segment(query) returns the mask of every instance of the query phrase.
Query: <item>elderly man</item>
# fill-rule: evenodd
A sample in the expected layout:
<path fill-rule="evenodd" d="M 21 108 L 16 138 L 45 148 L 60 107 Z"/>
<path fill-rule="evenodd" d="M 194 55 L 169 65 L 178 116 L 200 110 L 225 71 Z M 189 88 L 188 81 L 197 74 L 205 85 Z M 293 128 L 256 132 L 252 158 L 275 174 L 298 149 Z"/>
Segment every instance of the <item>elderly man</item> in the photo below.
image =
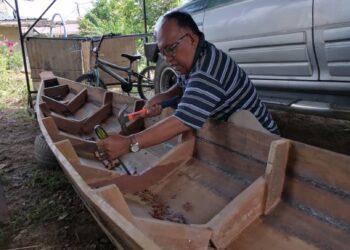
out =
<path fill-rule="evenodd" d="M 167 61 L 180 75 L 177 84 L 165 92 L 155 96 L 146 103 L 146 107 L 149 111 L 148 116 L 160 115 L 161 111 L 160 103 L 175 96 L 182 96 L 175 113 L 171 116 L 166 118 L 144 131 L 128 136 L 113 135 L 97 144 L 100 150 L 104 151 L 110 160 L 129 152 L 137 152 L 140 148 L 144 148 L 161 143 L 179 134 L 191 129 L 200 129 L 207 119 L 227 120 L 230 115 L 239 110 L 246 110 L 252 113 L 266 130 L 278 135 L 278 128 L 265 106 L 257 96 L 256 90 L 243 70 L 226 54 L 204 39 L 204 35 L 199 30 L 195 22 L 188 13 L 173 11 L 160 18 L 156 25 L 156 33 L 157 41 L 160 52 Z"/>

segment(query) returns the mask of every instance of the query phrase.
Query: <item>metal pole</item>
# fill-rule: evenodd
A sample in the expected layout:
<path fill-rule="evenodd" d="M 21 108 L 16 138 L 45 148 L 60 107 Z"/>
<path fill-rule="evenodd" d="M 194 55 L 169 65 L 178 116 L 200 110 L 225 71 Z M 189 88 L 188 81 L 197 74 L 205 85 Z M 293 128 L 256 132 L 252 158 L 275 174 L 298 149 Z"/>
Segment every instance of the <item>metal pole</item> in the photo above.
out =
<path fill-rule="evenodd" d="M 47 8 L 40 16 L 30 27 L 24 35 L 23 37 L 26 37 L 28 34 L 33 28 L 40 20 L 43 16 L 51 7 L 56 1 L 57 0 L 53 0 L 52 2 Z M 17 0 L 16 1 L 17 3 Z"/>
<path fill-rule="evenodd" d="M 143 0 L 143 9 L 144 25 L 144 32 L 145 34 L 149 33 L 147 31 L 147 21 L 146 6 L 146 2 L 147 1 Z M 145 36 L 145 41 L 148 42 L 148 38 L 149 37 Z"/>
<path fill-rule="evenodd" d="M 147 1 L 143 0 L 143 11 L 144 25 L 145 41 L 147 43 L 148 43 L 147 30 L 147 19 L 146 6 L 146 2 Z M 149 66 L 149 61 L 147 57 L 146 58 L 146 65 Z"/>
<path fill-rule="evenodd" d="M 33 109 L 33 106 L 31 92 L 27 66 L 25 49 L 24 46 L 24 41 L 23 37 L 20 17 L 18 5 L 18 1 L 16 0 L 15 0 L 16 12 L 17 19 L 19 32 L 21 45 L 22 55 L 26 79 L 27 88 L 28 100 L 28 104 L 30 109 Z"/>

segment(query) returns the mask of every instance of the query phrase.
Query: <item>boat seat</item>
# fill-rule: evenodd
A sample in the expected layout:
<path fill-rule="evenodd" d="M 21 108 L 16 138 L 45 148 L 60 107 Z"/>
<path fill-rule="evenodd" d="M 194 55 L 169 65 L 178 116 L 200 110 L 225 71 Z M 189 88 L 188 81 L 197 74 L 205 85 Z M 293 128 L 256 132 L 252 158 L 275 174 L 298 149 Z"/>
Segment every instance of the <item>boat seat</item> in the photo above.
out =
<path fill-rule="evenodd" d="M 261 124 L 252 113 L 246 110 L 242 110 L 234 113 L 228 118 L 228 122 L 230 122 L 234 124 L 239 127 L 247 128 L 253 130 L 269 134 L 271 134 L 271 132 L 264 128 Z"/>
<path fill-rule="evenodd" d="M 141 59 L 141 55 L 132 55 L 123 53 L 122 55 L 121 53 L 121 56 L 126 58 L 130 60 L 131 62 Z"/>

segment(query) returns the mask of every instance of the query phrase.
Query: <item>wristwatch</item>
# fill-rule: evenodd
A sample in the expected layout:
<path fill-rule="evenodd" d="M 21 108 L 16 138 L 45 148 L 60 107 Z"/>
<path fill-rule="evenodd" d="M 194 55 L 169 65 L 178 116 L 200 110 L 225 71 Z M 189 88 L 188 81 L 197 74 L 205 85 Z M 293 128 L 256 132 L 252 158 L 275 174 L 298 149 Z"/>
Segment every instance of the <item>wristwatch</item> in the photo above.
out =
<path fill-rule="evenodd" d="M 138 142 L 137 143 L 136 139 L 134 135 L 131 136 L 130 151 L 136 153 L 134 152 L 138 152 L 140 150 L 140 146 Z"/>

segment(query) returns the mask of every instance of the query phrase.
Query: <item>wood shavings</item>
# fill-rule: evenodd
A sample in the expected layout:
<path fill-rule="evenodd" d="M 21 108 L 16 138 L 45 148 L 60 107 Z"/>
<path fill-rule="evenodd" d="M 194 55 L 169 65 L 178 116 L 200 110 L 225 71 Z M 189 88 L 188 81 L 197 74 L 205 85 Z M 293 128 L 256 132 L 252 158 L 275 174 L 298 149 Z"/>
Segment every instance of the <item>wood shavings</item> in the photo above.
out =
<path fill-rule="evenodd" d="M 150 210 L 150 215 L 154 218 L 161 220 L 165 220 L 177 223 L 183 224 L 187 224 L 185 217 L 181 214 L 172 210 L 171 208 L 160 200 L 159 196 L 153 194 L 148 190 L 143 190 L 145 191 L 135 193 L 135 195 L 139 196 L 143 202 L 144 202 L 152 208 L 151 212 Z"/>

